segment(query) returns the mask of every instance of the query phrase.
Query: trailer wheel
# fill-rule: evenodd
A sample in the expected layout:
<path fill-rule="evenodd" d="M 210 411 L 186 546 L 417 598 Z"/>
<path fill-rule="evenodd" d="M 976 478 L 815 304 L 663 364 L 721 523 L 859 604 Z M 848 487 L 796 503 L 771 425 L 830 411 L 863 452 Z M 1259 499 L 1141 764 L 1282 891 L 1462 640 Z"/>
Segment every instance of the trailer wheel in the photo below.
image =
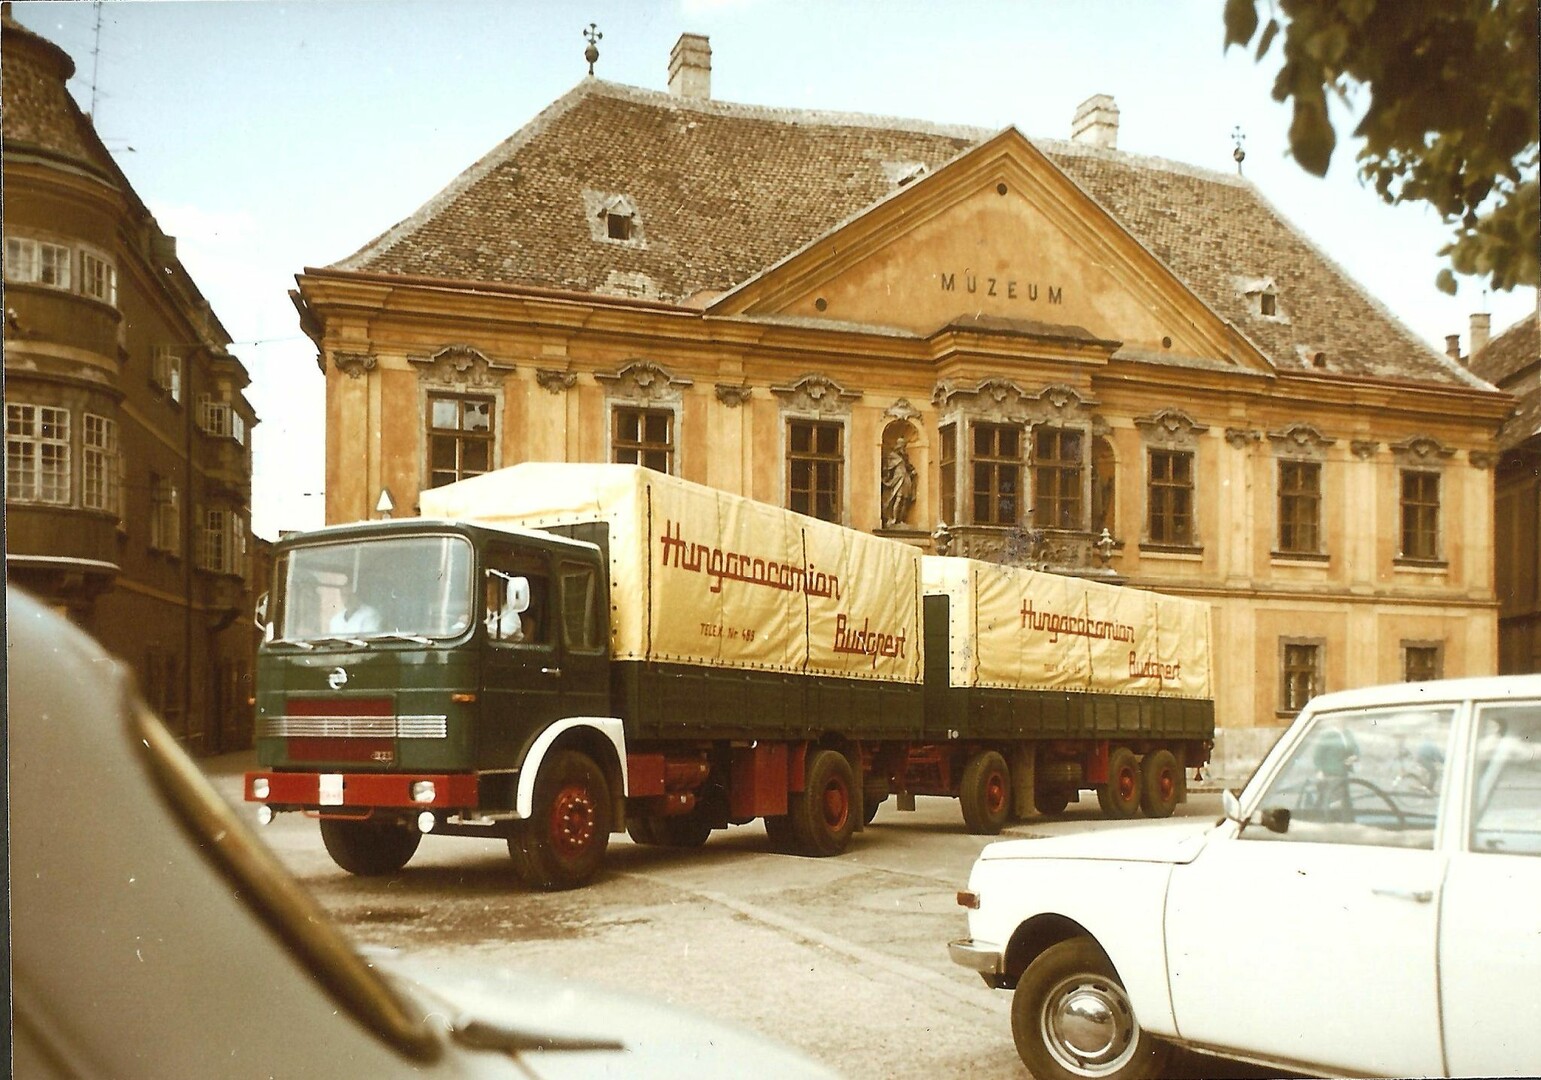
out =
<path fill-rule="evenodd" d="M 849 759 L 837 751 L 825 749 L 810 754 L 805 776 L 805 791 L 791 795 L 788 814 L 794 849 L 800 854 L 818 857 L 838 855 L 845 850 L 854 831 L 857 805 L 854 775 Z"/>
<path fill-rule="evenodd" d="M 1035 789 L 1034 796 L 1034 803 L 1039 814 L 1043 816 L 1057 816 L 1064 813 L 1071 801 L 1072 792 L 1066 788 L 1046 789 Z"/>
<path fill-rule="evenodd" d="M 320 829 L 325 848 L 335 863 L 347 872 L 360 876 L 379 876 L 392 873 L 404 867 L 419 846 L 421 834 L 407 822 L 387 819 L 361 819 L 321 818 Z"/>
<path fill-rule="evenodd" d="M 774 815 L 764 817 L 765 829 L 770 850 L 783 853 L 792 851 L 793 846 L 793 837 L 789 815 Z"/>
<path fill-rule="evenodd" d="M 960 785 L 959 800 L 966 827 L 971 833 L 979 835 L 997 835 L 1007 823 L 1011 810 L 1011 787 L 1009 770 L 1002 755 L 994 751 L 984 751 L 971 758 L 963 770 Z"/>
<path fill-rule="evenodd" d="M 1172 815 L 1180 801 L 1183 785 L 1183 773 L 1172 751 L 1162 749 L 1146 755 L 1141 762 L 1141 809 L 1146 816 L 1152 818 L 1165 818 Z"/>
<path fill-rule="evenodd" d="M 705 845 L 713 830 L 711 824 L 699 809 L 685 815 L 655 817 L 648 824 L 655 843 L 665 846 L 679 848 L 693 848 Z"/>
<path fill-rule="evenodd" d="M 602 865 L 608 845 L 610 828 L 610 793 L 602 769 L 586 754 L 569 749 L 553 752 L 542 765 L 534 787 L 534 816 L 509 838 L 511 854 L 516 844 L 521 854 L 514 856 L 514 867 L 526 884 L 549 891 L 579 887 L 593 878 Z"/>
<path fill-rule="evenodd" d="M 1111 818 L 1125 819 L 1137 816 L 1141 800 L 1141 778 L 1138 758 L 1128 747 L 1118 746 L 1109 754 L 1107 782 L 1097 788 L 1098 801 L 1105 816 Z"/>

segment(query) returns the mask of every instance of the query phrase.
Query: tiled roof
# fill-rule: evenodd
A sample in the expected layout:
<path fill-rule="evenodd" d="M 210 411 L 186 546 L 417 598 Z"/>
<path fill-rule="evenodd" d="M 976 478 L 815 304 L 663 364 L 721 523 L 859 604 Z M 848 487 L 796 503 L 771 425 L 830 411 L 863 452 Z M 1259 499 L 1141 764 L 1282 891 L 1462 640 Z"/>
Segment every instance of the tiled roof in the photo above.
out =
<path fill-rule="evenodd" d="M 40 150 L 101 170 L 100 156 L 93 141 L 85 135 L 79 111 L 64 86 L 74 72 L 74 63 L 60 48 L 11 19 L 8 5 L 3 19 L 4 57 L 0 70 L 0 100 L 4 102 L 4 142 L 8 147 Z"/>
<path fill-rule="evenodd" d="M 1527 315 L 1492 340 L 1472 357 L 1470 364 L 1473 373 L 1516 396 L 1518 409 L 1500 432 L 1500 446 L 1511 447 L 1541 434 L 1541 308 L 1536 313 Z"/>
<path fill-rule="evenodd" d="M 643 296 L 677 302 L 734 287 L 890 194 L 910 165 L 922 162 L 931 173 L 996 132 L 866 116 L 697 101 L 588 78 L 474 165 L 419 211 L 338 264 L 338 268 Z M 1221 317 L 1231 322 L 1278 367 L 1479 387 L 1482 382 L 1410 332 L 1272 208 L 1251 183 L 1236 176 L 1072 142 L 1032 139 L 1033 143 Z M 586 216 L 596 199 L 623 194 L 636 209 L 642 239 L 629 243 L 594 237 Z M 1245 292 L 1271 280 L 1278 299 L 1278 316 L 1256 315 Z"/>

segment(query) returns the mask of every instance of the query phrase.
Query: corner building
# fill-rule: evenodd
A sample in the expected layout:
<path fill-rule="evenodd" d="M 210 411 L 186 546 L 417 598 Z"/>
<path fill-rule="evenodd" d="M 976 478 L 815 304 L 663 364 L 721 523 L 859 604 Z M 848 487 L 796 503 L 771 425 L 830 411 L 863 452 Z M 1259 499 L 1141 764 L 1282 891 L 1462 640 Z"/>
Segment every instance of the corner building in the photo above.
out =
<path fill-rule="evenodd" d="M 1313 693 L 1365 683 L 1493 671 L 1497 638 L 1493 577 L 1493 436 L 1513 401 L 1411 335 L 1239 177 L 1117 151 L 1117 106 L 1097 96 L 1079 110 L 1068 142 L 883 118 L 736 105 L 711 100 L 708 42 L 687 34 L 673 52 L 667 94 L 586 78 L 418 211 L 339 264 L 302 273 L 294 299 L 327 379 L 327 517 L 332 523 L 370 517 L 383 505 L 411 514 L 420 490 L 527 459 L 634 462 L 935 550 L 1090 575 L 1210 601 L 1215 611 L 1219 772 L 1246 769 Z"/>
<path fill-rule="evenodd" d="M 22 587 L 69 617 L 135 670 L 145 697 L 192 753 L 213 753 L 251 745 L 250 679 L 257 641 L 251 618 L 250 435 L 257 420 L 243 393 L 249 378 L 213 311 L 175 255 L 175 240 L 163 233 L 66 89 L 75 65 L 64 51 L 15 22 L 8 3 L 3 7 L 4 195 L 6 550 L 7 583 Z"/>

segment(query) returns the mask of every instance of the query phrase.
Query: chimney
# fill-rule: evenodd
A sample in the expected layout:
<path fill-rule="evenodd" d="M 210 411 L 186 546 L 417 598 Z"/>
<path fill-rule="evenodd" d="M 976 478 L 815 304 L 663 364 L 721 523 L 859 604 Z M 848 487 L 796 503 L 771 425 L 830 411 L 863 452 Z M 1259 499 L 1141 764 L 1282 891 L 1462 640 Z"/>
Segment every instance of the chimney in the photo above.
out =
<path fill-rule="evenodd" d="M 670 55 L 668 84 L 670 93 L 675 96 L 689 99 L 710 100 L 711 52 L 708 36 L 683 32 L 673 48 Z"/>
<path fill-rule="evenodd" d="M 1469 354 L 1474 357 L 1483 349 L 1490 340 L 1491 322 L 1491 315 L 1486 313 L 1473 313 L 1470 317 L 1469 344 Z"/>
<path fill-rule="evenodd" d="M 1460 347 L 1460 334 L 1450 334 L 1445 336 L 1446 346 L 1446 353 L 1449 358 L 1457 362 L 1463 362 Z"/>
<path fill-rule="evenodd" d="M 1091 96 L 1078 107 L 1072 120 L 1071 139 L 1075 142 L 1112 149 L 1116 148 L 1119 117 L 1119 110 L 1111 96 L 1103 94 Z"/>

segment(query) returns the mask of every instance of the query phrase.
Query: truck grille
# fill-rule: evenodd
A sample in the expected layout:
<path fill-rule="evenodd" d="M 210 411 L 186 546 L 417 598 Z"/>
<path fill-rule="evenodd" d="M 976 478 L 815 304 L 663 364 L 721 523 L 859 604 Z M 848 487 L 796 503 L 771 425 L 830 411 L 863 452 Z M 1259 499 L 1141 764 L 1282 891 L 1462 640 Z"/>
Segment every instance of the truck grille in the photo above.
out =
<path fill-rule="evenodd" d="M 260 719 L 258 726 L 258 737 L 345 739 L 447 738 L 447 716 L 442 714 L 400 715 L 394 713 L 394 703 L 390 698 L 324 699 L 291 698 L 286 704 L 286 715 Z"/>

